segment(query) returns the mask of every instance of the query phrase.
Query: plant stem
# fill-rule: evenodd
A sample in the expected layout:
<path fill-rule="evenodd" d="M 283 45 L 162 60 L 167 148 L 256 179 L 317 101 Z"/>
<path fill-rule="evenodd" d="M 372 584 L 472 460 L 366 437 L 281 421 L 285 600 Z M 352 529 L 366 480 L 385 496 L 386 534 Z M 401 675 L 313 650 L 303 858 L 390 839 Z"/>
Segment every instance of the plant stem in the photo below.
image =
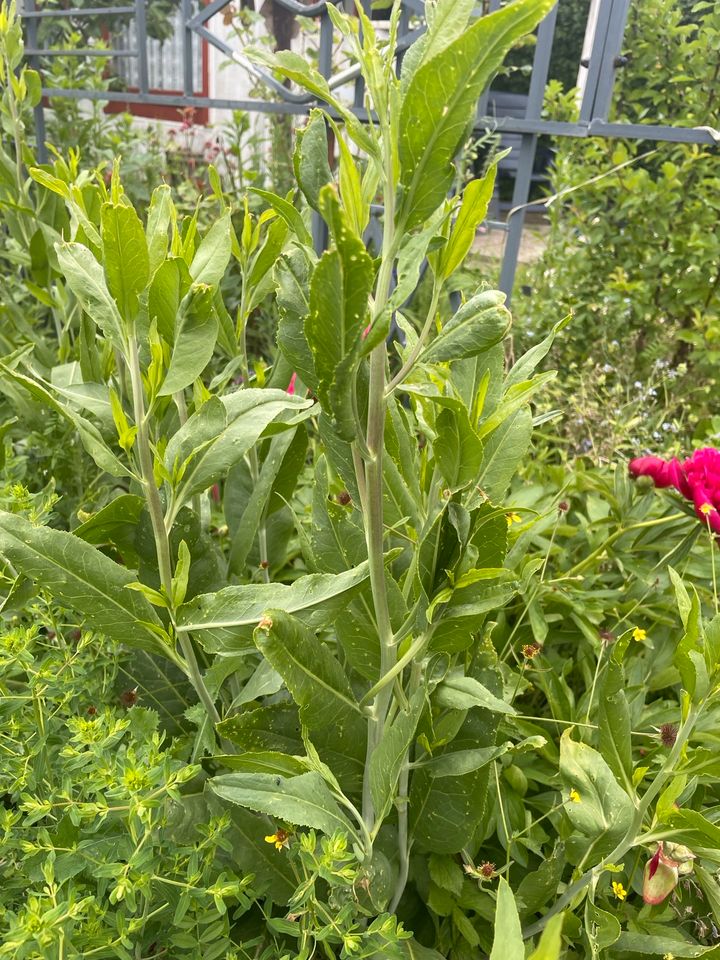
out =
<path fill-rule="evenodd" d="M 242 287 L 238 329 L 240 356 L 244 388 L 249 387 L 250 377 L 249 364 L 247 352 L 247 341 L 246 332 L 247 324 L 245 292 L 247 288 L 247 274 L 243 268 L 242 275 Z M 267 538 L 267 528 L 265 514 L 265 507 L 258 527 L 258 545 L 262 575 L 265 583 L 270 583 Z M 258 485 L 260 474 L 260 467 L 256 445 L 253 445 L 248 454 L 248 461 L 254 488 Z"/>
<path fill-rule="evenodd" d="M 383 463 L 385 416 L 385 382 L 387 351 L 384 341 L 376 347 L 371 354 L 366 445 L 370 456 L 365 465 L 365 528 L 371 586 L 381 654 L 380 681 L 394 667 L 396 655 L 388 603 L 383 552 L 384 533 L 383 484 Z M 385 192 L 385 209 L 382 262 L 379 273 L 375 302 L 376 316 L 384 309 L 389 298 L 394 252 L 394 185 L 392 175 L 392 152 L 387 133 L 384 137 L 388 179 Z M 369 785 L 369 761 L 382 736 L 385 720 L 392 695 L 392 686 L 378 690 L 373 707 L 373 718 L 369 725 L 367 759 L 364 777 L 363 802 L 363 816 L 370 829 L 374 823 L 374 813 Z"/>
<path fill-rule="evenodd" d="M 425 344 L 437 312 L 441 288 L 440 283 L 434 283 L 431 301 L 426 320 L 417 340 L 408 357 L 397 374 L 392 379 L 386 388 L 386 394 L 390 395 L 397 386 L 402 383 L 413 368 Z"/>
<path fill-rule="evenodd" d="M 143 489 L 153 530 L 161 585 L 168 601 L 171 617 L 185 661 L 185 670 L 208 714 L 213 723 L 219 722 L 220 717 L 203 679 L 189 634 L 176 628 L 172 603 L 172 584 L 173 572 L 169 538 L 159 491 L 154 475 L 153 460 L 146 417 L 142 379 L 136 338 L 131 336 L 129 342 L 128 363 L 131 381 L 134 414 L 137 430 L 136 443 L 140 465 Z"/>
<path fill-rule="evenodd" d="M 410 748 L 406 754 L 401 771 L 398 783 L 398 846 L 399 870 L 391 903 L 389 909 L 391 913 L 395 912 L 406 886 L 409 872 L 410 845 L 408 830 L 409 779 L 412 756 Z M 411 696 L 421 683 L 422 673 L 420 663 L 416 661 L 412 667 L 408 692 Z"/>
<path fill-rule="evenodd" d="M 669 516 L 636 523 L 619 530 L 614 533 L 582 561 L 570 569 L 565 575 L 565 577 L 571 577 L 581 572 L 594 563 L 597 558 L 603 554 L 603 552 L 624 534 L 635 530 L 642 529 L 669 523 L 677 519 L 686 518 L 686 514 L 682 512 L 678 512 Z"/>

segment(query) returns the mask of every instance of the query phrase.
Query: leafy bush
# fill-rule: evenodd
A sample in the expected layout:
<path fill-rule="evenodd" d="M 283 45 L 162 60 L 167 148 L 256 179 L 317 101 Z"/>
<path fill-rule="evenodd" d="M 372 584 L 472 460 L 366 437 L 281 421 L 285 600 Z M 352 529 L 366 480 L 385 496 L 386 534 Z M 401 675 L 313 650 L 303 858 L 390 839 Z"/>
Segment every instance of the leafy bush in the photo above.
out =
<path fill-rule="evenodd" d="M 562 196 L 550 206 L 551 231 L 547 250 L 534 277 L 532 301 L 518 301 L 529 335 L 539 337 L 557 321 L 557 311 L 574 314 L 570 334 L 559 347 L 564 364 L 580 365 L 590 355 L 597 371 L 606 366 L 625 368 L 624 384 L 646 379 L 654 363 L 668 364 L 681 373 L 677 396 L 691 397 L 694 411 L 716 415 L 715 392 L 720 300 L 720 248 L 717 233 L 717 152 L 713 147 L 641 141 L 565 139 L 557 142 L 551 191 Z M 720 123 L 716 98 L 720 21 L 716 4 L 694 4 L 695 23 L 684 20 L 684 7 L 675 0 L 631 4 L 626 40 L 629 62 L 617 75 L 613 116 L 616 121 L 718 127 Z M 575 108 L 573 93 L 563 95 L 556 86 L 547 105 L 550 115 L 569 120 Z M 663 40 L 658 43 L 657 24 L 662 22 Z"/>

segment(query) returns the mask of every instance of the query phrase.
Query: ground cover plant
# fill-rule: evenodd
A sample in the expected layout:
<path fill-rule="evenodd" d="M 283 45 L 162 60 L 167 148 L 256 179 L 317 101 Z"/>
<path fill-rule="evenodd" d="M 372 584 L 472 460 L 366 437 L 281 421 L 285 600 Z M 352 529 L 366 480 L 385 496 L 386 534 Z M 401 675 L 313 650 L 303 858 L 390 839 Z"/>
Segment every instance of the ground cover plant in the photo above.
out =
<path fill-rule="evenodd" d="M 649 470 L 567 468 L 541 449 L 529 460 L 533 431 L 551 431 L 555 416 L 532 407 L 555 375 L 539 372 L 563 323 L 513 363 L 505 361 L 510 318 L 503 296 L 481 282 L 452 314 L 447 299 L 492 195 L 494 168 L 448 200 L 457 156 L 481 92 L 511 46 L 536 28 L 553 0 L 518 0 L 476 21 L 471 0 L 441 0 L 427 7 L 427 31 L 395 72 L 396 4 L 383 40 L 363 12 L 330 14 L 363 71 L 371 122 L 363 125 L 301 57 L 259 49 L 253 56 L 321 101 L 296 139 L 293 193 L 231 196 L 211 169 L 212 193 L 188 213 L 163 184 L 139 210 L 129 201 L 117 162 L 109 179 L 85 169 L 76 155 L 37 165 L 26 132 L 39 81 L 23 64 L 20 30 L 12 3 L 1 11 L 4 257 L 21 269 L 3 291 L 3 485 L 0 489 L 2 777 L 0 955 L 24 958 L 453 958 L 711 956 L 719 938 L 717 729 L 720 634 L 712 533 L 719 504 L 712 456 Z M 277 347 L 271 366 L 247 349 L 259 311 L 277 315 Z M 404 308 L 428 262 L 431 295 L 417 325 Z M 382 248 L 370 252 L 363 241 L 372 202 L 384 203 Z M 310 238 L 309 211 L 323 216 L 330 242 L 319 256 Z M 328 165 L 329 130 L 338 142 L 337 166 Z M 678 493 L 655 491 L 671 474 Z M 403 337 L 387 342 L 393 319 Z"/>

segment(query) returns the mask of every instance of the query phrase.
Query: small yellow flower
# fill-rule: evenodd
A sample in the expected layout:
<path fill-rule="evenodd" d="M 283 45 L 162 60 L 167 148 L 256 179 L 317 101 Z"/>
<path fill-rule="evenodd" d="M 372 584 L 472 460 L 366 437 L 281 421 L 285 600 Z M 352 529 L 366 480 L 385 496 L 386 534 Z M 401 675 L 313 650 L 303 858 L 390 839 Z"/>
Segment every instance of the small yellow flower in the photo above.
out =
<path fill-rule="evenodd" d="M 667 953 L 663 955 L 663 960 L 675 960 L 675 959 L 674 955 L 670 953 Z"/>
<path fill-rule="evenodd" d="M 634 630 L 632 635 L 634 640 L 639 642 L 643 641 L 647 639 L 647 631 L 641 628 L 637 627 Z"/>
<path fill-rule="evenodd" d="M 622 883 L 617 881 L 612 881 L 612 887 L 613 893 L 617 899 L 621 900 L 625 900 L 627 896 L 627 892 L 624 887 Z"/>
<path fill-rule="evenodd" d="M 577 789 L 573 787 L 569 792 L 569 800 L 574 803 L 578 803 L 582 802 L 580 794 Z"/>
<path fill-rule="evenodd" d="M 701 513 L 706 516 L 710 514 L 713 510 L 713 506 L 709 503 L 703 503 L 699 508 Z"/>
<path fill-rule="evenodd" d="M 277 828 L 279 829 L 273 834 L 264 837 L 265 842 L 273 844 L 278 851 L 285 847 L 289 847 L 289 834 L 281 828 Z"/>
<path fill-rule="evenodd" d="M 512 526 L 514 523 L 518 523 L 522 521 L 522 519 L 520 515 L 514 512 L 506 515 L 508 526 Z"/>

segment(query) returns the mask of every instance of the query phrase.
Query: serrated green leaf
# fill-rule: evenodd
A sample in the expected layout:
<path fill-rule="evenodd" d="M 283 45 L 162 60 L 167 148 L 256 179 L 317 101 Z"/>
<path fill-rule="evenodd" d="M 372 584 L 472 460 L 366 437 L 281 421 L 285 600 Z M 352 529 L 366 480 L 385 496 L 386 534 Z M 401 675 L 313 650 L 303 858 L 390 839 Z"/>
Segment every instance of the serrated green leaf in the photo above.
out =
<path fill-rule="evenodd" d="M 515 41 L 532 30 L 554 5 L 555 0 L 517 0 L 514 4 L 480 18 L 447 46 L 419 67 L 408 84 L 401 106 L 399 156 L 404 195 L 400 215 L 407 229 L 422 222 L 442 203 L 454 176 L 452 162 L 466 135 L 481 93 L 501 64 L 505 55 Z"/>
<path fill-rule="evenodd" d="M 279 609 L 298 617 L 304 623 L 316 629 L 331 622 L 361 584 L 369 577 L 368 566 L 366 562 L 357 567 L 337 575 L 313 574 L 301 577 L 292 584 L 253 584 L 227 587 L 214 594 L 202 595 L 183 605 L 178 612 L 178 624 L 186 630 L 197 634 L 208 650 L 228 652 L 232 650 L 249 648 L 253 630 L 267 609 Z"/>
<path fill-rule="evenodd" d="M 270 608 L 266 611 L 254 634 L 255 643 L 262 654 L 283 678 L 289 691 L 299 708 L 302 723 L 311 730 L 324 725 L 341 725 L 352 722 L 353 716 L 361 716 L 361 712 L 353 694 L 345 672 L 331 650 L 297 619 L 284 611 Z"/>
<path fill-rule="evenodd" d="M 0 552 L 16 569 L 42 584 L 55 599 L 84 616 L 88 624 L 98 631 L 130 646 L 157 652 L 166 651 L 158 635 L 162 630 L 162 624 L 150 603 L 140 594 L 126 587 L 136 579 L 133 573 L 111 560 L 85 541 L 66 532 L 33 525 L 19 516 L 0 511 Z"/>

